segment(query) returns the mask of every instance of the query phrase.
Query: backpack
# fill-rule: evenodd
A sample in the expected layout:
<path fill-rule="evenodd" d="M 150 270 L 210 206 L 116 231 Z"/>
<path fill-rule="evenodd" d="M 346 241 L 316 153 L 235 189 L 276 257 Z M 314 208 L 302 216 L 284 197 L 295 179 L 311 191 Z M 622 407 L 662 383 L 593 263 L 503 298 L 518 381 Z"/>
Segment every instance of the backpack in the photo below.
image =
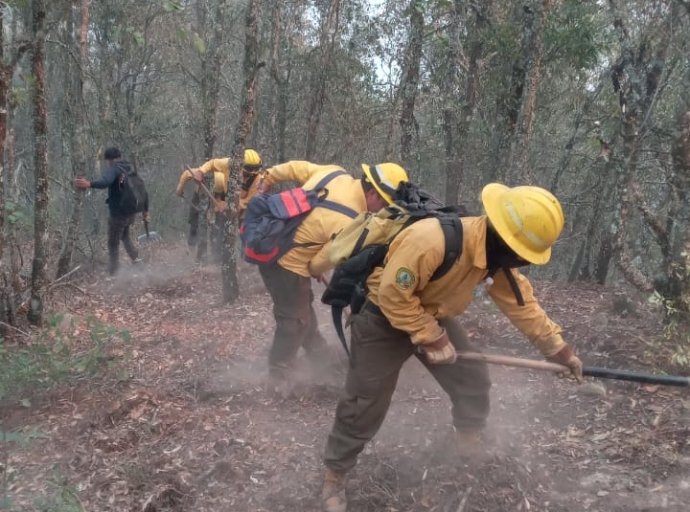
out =
<path fill-rule="evenodd" d="M 330 306 L 335 329 L 348 357 L 349 353 L 342 323 L 342 314 L 345 307 L 350 307 L 352 314 L 357 314 L 365 303 L 368 292 L 365 281 L 377 266 L 382 266 L 390 244 L 401 231 L 418 220 L 429 218 L 437 218 L 443 230 L 445 245 L 444 260 L 431 276 L 431 281 L 439 279 L 449 271 L 462 254 L 463 238 L 461 217 L 471 215 L 463 205 L 445 206 L 425 191 L 408 182 L 402 182 L 396 192 L 396 203 L 375 213 L 365 212 L 359 216 L 333 239 L 330 251 L 331 262 L 336 265 L 331 278 L 321 298 L 322 302 Z M 519 305 L 524 306 L 524 301 L 516 281 L 509 269 L 503 270 Z M 486 277 L 492 277 L 499 269 L 490 269 Z"/>
<path fill-rule="evenodd" d="M 148 200 L 148 194 L 143 180 L 134 169 L 127 169 L 121 166 L 119 168 L 121 173 L 118 181 L 119 197 L 119 209 L 122 214 L 129 215 L 143 212 L 146 207 Z"/>
<path fill-rule="evenodd" d="M 376 213 L 365 212 L 359 216 L 333 239 L 330 251 L 331 262 L 336 265 L 331 278 L 321 298 L 322 302 L 331 306 L 333 320 L 336 331 L 346 352 L 349 353 L 342 325 L 342 313 L 345 307 L 350 307 L 352 315 L 358 313 L 366 300 L 367 292 L 366 281 L 375 268 L 382 265 L 390 244 L 402 230 L 421 219 L 430 218 L 437 218 L 441 225 L 445 241 L 445 255 L 442 263 L 436 270 L 430 280 L 437 280 L 447 273 L 460 256 L 463 242 L 462 226 L 460 217 L 469 215 L 467 210 L 461 205 L 443 207 L 440 202 L 421 190 L 416 190 L 422 194 L 416 196 L 417 201 L 410 203 L 400 200 Z M 405 187 L 411 186 L 406 182 Z"/>
<path fill-rule="evenodd" d="M 328 200 L 328 190 L 326 186 L 331 180 L 347 173 L 340 169 L 327 175 L 311 190 L 298 187 L 274 194 L 258 194 L 250 199 L 248 203 L 243 224 L 239 232 L 244 246 L 244 259 L 248 262 L 262 266 L 274 263 L 292 248 L 314 246 L 323 244 L 311 242 L 298 244 L 294 243 L 295 233 L 308 214 L 316 207 L 326 208 L 344 214 L 351 218 L 357 217 L 358 212 L 341 204 Z"/>

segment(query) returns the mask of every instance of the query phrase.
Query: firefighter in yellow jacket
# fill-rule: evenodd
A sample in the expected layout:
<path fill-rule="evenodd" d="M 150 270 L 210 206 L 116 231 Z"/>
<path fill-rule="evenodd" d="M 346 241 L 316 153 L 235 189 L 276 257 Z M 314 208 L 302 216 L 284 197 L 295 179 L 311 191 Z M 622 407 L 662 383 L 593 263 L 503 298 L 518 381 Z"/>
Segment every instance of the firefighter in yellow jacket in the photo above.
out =
<path fill-rule="evenodd" d="M 284 390 L 289 383 L 289 374 L 294 359 L 301 346 L 313 362 L 322 358 L 327 345 L 319 332 L 315 312 L 312 305 L 314 297 L 311 286 L 311 278 L 323 279 L 323 274 L 333 267 L 328 256 L 330 240 L 358 214 L 365 211 L 376 211 L 393 202 L 393 197 L 400 182 L 408 180 L 405 170 L 395 163 L 386 163 L 373 166 L 363 165 L 364 176 L 359 180 L 346 173 L 336 176 L 326 185 L 328 200 L 352 210 L 352 217 L 340 212 L 322 208 L 316 208 L 308 214 L 297 230 L 294 240 L 295 246 L 274 264 L 259 267 L 263 281 L 273 300 L 273 312 L 276 323 L 272 346 L 269 353 L 269 376 L 273 384 Z M 336 165 L 319 165 L 304 161 L 291 161 L 268 169 L 265 176 L 266 185 L 271 185 L 288 181 L 299 182 L 307 191 L 313 188 L 325 177 L 343 169 Z"/>
<path fill-rule="evenodd" d="M 445 257 L 445 241 L 440 222 L 432 218 L 418 221 L 402 231 L 391 243 L 383 268 L 378 267 L 367 280 L 369 292 L 364 307 L 351 321 L 351 345 L 352 363 L 348 371 L 344 393 L 337 406 L 335 421 L 325 449 L 326 475 L 322 492 L 323 510 L 329 512 L 346 512 L 345 474 L 356 465 L 357 456 L 378 431 L 388 410 L 401 366 L 410 357 L 415 354 L 450 397 L 454 427 L 454 447 L 456 453 L 469 454 L 476 450 L 489 412 L 489 390 L 491 385 L 487 364 L 457 359 L 456 350 L 472 350 L 462 327 L 453 319 L 464 312 L 473 297 L 473 289 L 486 279 L 491 269 L 507 269 L 495 274 L 487 289 L 489 295 L 499 308 L 548 360 L 567 366 L 575 378 L 582 379 L 582 363 L 561 337 L 561 328 L 550 320 L 535 298 L 530 283 L 517 269 L 528 264 L 544 265 L 550 260 L 552 245 L 561 233 L 565 219 L 559 201 L 545 189 L 528 186 L 511 188 L 491 183 L 482 190 L 482 202 L 487 215 L 462 218 L 463 249 L 460 257 L 445 275 L 435 280 L 430 279 Z M 508 274 L 512 276 L 520 294 L 512 290 Z M 518 305 L 518 295 L 522 296 L 523 306 Z"/>
<path fill-rule="evenodd" d="M 202 260 L 206 252 L 206 241 L 205 224 L 202 223 L 201 233 L 197 235 L 198 216 L 200 211 L 205 211 L 207 215 L 207 223 L 212 226 L 211 237 L 215 257 L 219 260 L 222 249 L 223 227 L 226 220 L 230 158 L 221 158 L 207 161 L 200 167 L 193 169 L 185 170 L 180 177 L 176 191 L 177 196 L 182 197 L 185 184 L 192 179 L 197 182 L 190 212 L 190 245 L 198 235 L 200 240 L 197 250 L 197 260 Z M 244 154 L 239 201 L 238 224 L 242 221 L 249 199 L 257 194 L 262 182 L 261 177 L 262 161 L 260 155 L 254 149 L 246 149 Z M 213 192 L 215 203 L 213 208 L 206 207 L 209 199 L 200 190 L 200 183 L 207 179 L 212 174 L 213 178 Z"/>

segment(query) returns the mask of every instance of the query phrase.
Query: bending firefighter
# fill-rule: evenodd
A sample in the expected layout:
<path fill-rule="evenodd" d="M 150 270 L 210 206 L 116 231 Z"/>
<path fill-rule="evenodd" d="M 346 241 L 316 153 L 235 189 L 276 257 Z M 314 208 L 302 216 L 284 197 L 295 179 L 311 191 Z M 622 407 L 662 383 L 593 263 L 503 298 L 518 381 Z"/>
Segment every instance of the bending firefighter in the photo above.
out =
<path fill-rule="evenodd" d="M 330 240 L 360 213 L 367 211 L 376 211 L 393 202 L 393 195 L 399 183 L 408 179 L 405 170 L 396 164 L 388 163 L 372 166 L 364 166 L 364 176 L 360 179 L 355 179 L 336 165 L 318 165 L 305 161 L 292 161 L 267 169 L 265 180 L 267 185 L 296 180 L 306 191 L 324 187 L 328 202 L 333 204 L 332 208 L 318 207 L 308 213 L 298 228 L 293 239 L 293 247 L 274 263 L 259 266 L 260 273 L 273 301 L 273 312 L 276 324 L 272 345 L 269 354 L 269 377 L 276 388 L 285 390 L 289 383 L 290 370 L 299 349 L 303 346 L 312 362 L 318 362 L 327 352 L 326 343 L 319 331 L 315 312 L 312 304 L 314 298 L 311 285 L 311 277 L 324 281 L 324 273 L 334 268 L 329 259 Z"/>
<path fill-rule="evenodd" d="M 473 297 L 473 290 L 492 274 L 493 280 L 486 283 L 488 294 L 499 308 L 547 359 L 570 367 L 572 377 L 582 379 L 582 364 L 561 336 L 561 328 L 550 320 L 535 298 L 530 283 L 517 269 L 530 264 L 543 265 L 550 260 L 552 246 L 562 231 L 564 219 L 559 201 L 545 189 L 528 186 L 511 188 L 492 183 L 483 189 L 482 201 L 487 215 L 461 218 L 463 233 L 462 253 L 442 278 L 432 280 L 432 276 L 443 262 L 445 249 L 443 230 L 438 220 L 433 218 L 420 220 L 401 231 L 390 245 L 383 267 L 377 267 L 367 280 L 367 301 L 351 323 L 351 362 L 343 394 L 337 405 L 335 420 L 325 448 L 326 473 L 322 493 L 323 509 L 328 512 L 346 512 L 345 474 L 356 465 L 357 456 L 377 432 L 387 413 L 400 371 L 405 361 L 415 355 L 449 395 L 454 428 L 453 451 L 458 454 L 470 454 L 477 450 L 489 412 L 490 377 L 487 364 L 457 359 L 456 351 L 473 350 L 462 327 L 454 318 L 464 312 Z M 518 305 L 520 295 L 524 305 Z M 513 279 L 516 289 L 510 288 Z"/>
<path fill-rule="evenodd" d="M 189 219 L 190 228 L 188 241 L 190 245 L 197 245 L 197 253 L 196 258 L 199 263 L 204 260 L 207 250 L 207 225 L 211 226 L 211 241 L 214 258 L 219 262 L 222 249 L 223 227 L 227 219 L 228 184 L 230 168 L 230 158 L 223 158 L 209 160 L 198 168 L 185 170 L 181 175 L 177 186 L 176 193 L 179 197 L 184 197 L 184 187 L 188 181 L 193 180 L 197 183 L 191 201 Z M 241 178 L 241 188 L 239 199 L 238 224 L 242 221 L 249 199 L 258 193 L 261 182 L 262 161 L 258 152 L 252 149 L 246 149 L 244 155 L 244 161 Z M 201 189 L 202 182 L 212 192 L 215 204 L 211 204 L 210 198 Z M 205 222 L 199 223 L 199 214 L 205 212 Z"/>

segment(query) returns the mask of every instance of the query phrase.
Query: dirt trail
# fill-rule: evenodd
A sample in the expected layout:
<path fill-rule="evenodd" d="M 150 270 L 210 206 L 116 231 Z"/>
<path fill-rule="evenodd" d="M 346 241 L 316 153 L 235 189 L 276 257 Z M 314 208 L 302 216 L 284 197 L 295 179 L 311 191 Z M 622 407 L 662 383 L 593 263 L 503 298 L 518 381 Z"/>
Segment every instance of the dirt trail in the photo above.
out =
<path fill-rule="evenodd" d="M 115 356 L 126 355 L 127 375 L 76 385 L 29 409 L 12 407 L 6 421 L 47 435 L 9 453 L 9 466 L 18 473 L 11 488 L 16 510 L 36 510 L 35 497 L 45 493 L 51 476 L 73 486 L 83 511 L 178 511 L 279 512 L 318 511 L 322 473 L 321 454 L 345 370 L 323 372 L 304 366 L 295 397 L 280 398 L 264 390 L 265 358 L 273 327 L 268 298 L 254 269 L 243 266 L 241 301 L 230 307 L 219 307 L 220 283 L 217 268 L 191 271 L 187 260 L 147 267 L 147 278 L 124 278 L 108 284 L 83 285 L 88 295 L 72 293 L 62 298 L 62 306 L 78 319 L 95 313 L 102 321 L 132 330 L 131 345 L 113 341 L 110 349 Z M 419 363 L 412 361 L 404 368 L 389 416 L 374 442 L 366 450 L 349 484 L 350 511 L 478 512 L 523 511 L 686 511 L 690 502 L 690 395 L 684 390 L 607 382 L 606 388 L 578 387 L 545 374 L 493 366 L 492 412 L 488 430 L 491 452 L 471 463 L 449 459 L 443 443 L 450 430 L 449 400 Z M 538 296 L 589 365 L 645 368 L 643 339 L 653 339 L 660 320 L 643 307 L 622 319 L 611 310 L 616 295 L 604 288 L 536 283 Z M 477 300 L 464 321 L 470 335 L 485 351 L 537 358 L 536 353 L 491 305 Z M 323 307 L 319 312 L 334 351 L 339 347 Z"/>

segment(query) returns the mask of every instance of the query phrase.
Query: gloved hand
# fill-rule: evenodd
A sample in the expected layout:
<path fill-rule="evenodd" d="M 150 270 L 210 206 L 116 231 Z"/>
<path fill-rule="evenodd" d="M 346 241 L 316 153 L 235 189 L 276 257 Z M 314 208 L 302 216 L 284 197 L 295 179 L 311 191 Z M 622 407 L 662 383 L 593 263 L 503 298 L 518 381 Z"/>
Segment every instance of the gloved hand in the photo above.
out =
<path fill-rule="evenodd" d="M 423 344 L 420 347 L 425 354 L 427 359 L 427 362 L 431 364 L 453 364 L 457 358 L 457 353 L 448 336 L 447 332 L 444 330 L 442 335 L 436 340 L 432 342 Z"/>
<path fill-rule="evenodd" d="M 570 373 L 565 372 L 557 374 L 560 377 L 575 378 L 580 384 L 583 380 L 583 362 L 575 355 L 573 350 L 567 343 L 561 350 L 552 356 L 546 358 L 548 361 L 568 367 L 570 369 Z"/>

